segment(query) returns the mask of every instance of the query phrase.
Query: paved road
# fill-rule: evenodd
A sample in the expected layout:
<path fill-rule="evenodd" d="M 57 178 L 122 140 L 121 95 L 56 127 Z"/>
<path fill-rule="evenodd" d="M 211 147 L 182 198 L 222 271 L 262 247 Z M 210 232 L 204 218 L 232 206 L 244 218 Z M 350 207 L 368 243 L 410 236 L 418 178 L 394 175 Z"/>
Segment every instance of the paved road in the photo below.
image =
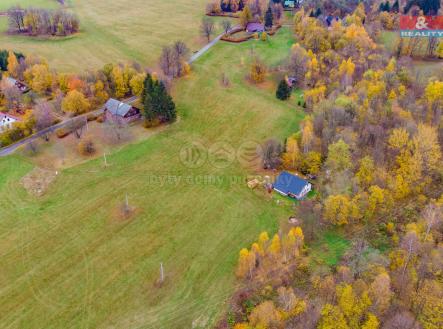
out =
<path fill-rule="evenodd" d="M 103 105 L 102 107 L 94 111 L 78 116 L 71 118 L 38 132 L 9 146 L 0 149 L 0 158 L 12 154 L 18 147 L 24 146 L 33 141 L 49 133 L 52 133 L 58 129 L 65 127 L 73 122 L 82 118 L 86 118 L 90 114 L 98 115 L 104 112 L 105 107 Z M 138 97 L 134 96 L 123 100 L 123 102 L 128 103 L 132 103 L 136 101 Z"/>
<path fill-rule="evenodd" d="M 210 42 L 202 48 L 199 51 L 192 55 L 188 62 L 190 64 L 191 64 L 198 59 L 204 54 L 211 48 L 216 44 L 218 43 L 225 33 L 222 33 L 216 37 Z M 239 28 L 239 26 L 235 26 L 229 30 L 229 32 L 233 31 L 235 29 Z"/>
<path fill-rule="evenodd" d="M 58 129 L 66 126 L 73 122 L 73 121 L 83 117 L 84 118 L 91 114 L 101 114 L 104 110 L 104 106 L 99 109 L 95 111 L 69 119 L 60 123 L 38 132 L 34 134 L 7 147 L 0 149 L 0 157 L 6 156 L 14 152 L 18 148 L 27 144 L 43 136 L 48 133 L 51 133 Z M 225 33 L 222 33 L 215 38 L 197 52 L 191 56 L 191 57 L 187 63 L 191 64 L 198 59 L 217 43 L 218 43 Z M 122 101 L 128 103 L 133 103 L 138 97 L 132 97 L 124 100 Z M 239 26 L 235 26 L 229 31 L 239 28 Z"/>

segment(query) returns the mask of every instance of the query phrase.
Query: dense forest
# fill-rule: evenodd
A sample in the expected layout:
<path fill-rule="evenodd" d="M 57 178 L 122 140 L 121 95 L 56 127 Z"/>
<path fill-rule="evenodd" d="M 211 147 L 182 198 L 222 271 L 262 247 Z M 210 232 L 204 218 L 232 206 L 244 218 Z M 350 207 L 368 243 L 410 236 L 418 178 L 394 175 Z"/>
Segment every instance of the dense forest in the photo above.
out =
<path fill-rule="evenodd" d="M 279 163 L 281 168 L 318 176 L 314 185 L 318 195 L 297 205 L 294 215 L 302 222 L 297 226 L 285 225 L 273 236 L 264 231 L 255 242 L 240 251 L 236 275 L 241 286 L 231 298 L 227 312 L 217 328 L 251 329 L 256 328 L 344 329 L 351 328 L 416 328 L 437 329 L 443 327 L 443 228 L 442 224 L 443 186 L 442 148 L 443 144 L 443 67 L 424 74 L 410 58 L 401 53 L 391 54 L 376 42 L 381 31 L 379 13 L 368 12 L 361 3 L 353 12 L 329 27 L 302 9 L 294 15 L 294 32 L 297 42 L 292 47 L 288 62 L 288 74 L 297 79 L 298 86 L 305 89 L 306 113 L 300 131 L 288 136 Z M 322 263 L 313 257 L 312 249 L 323 232 L 340 232 L 349 242 L 346 252 L 335 264 Z"/>

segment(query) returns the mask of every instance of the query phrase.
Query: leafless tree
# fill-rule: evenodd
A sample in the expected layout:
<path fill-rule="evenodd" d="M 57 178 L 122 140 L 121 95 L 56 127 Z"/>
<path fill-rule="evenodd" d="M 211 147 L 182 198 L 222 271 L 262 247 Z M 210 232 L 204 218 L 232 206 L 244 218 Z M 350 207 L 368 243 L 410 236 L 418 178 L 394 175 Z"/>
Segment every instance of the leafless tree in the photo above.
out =
<path fill-rule="evenodd" d="M 10 32 L 22 33 L 26 32 L 32 35 L 66 35 L 74 33 L 79 30 L 79 21 L 76 16 L 62 9 L 55 10 L 51 10 L 39 8 L 31 8 L 23 9 L 19 7 L 14 7 L 7 11 L 9 22 L 9 28 Z M 30 19 L 25 20 L 24 17 L 29 17 Z"/>
<path fill-rule="evenodd" d="M 188 55 L 189 51 L 189 49 L 184 42 L 179 40 L 174 43 L 173 48 L 177 57 L 182 58 Z"/>
<path fill-rule="evenodd" d="M 75 119 L 74 119 L 68 124 L 67 129 L 75 133 L 73 134 L 79 139 L 81 138 L 84 131 L 85 130 L 86 122 L 85 118 L 77 118 Z"/>
<path fill-rule="evenodd" d="M 54 112 L 61 114 L 62 112 L 62 104 L 64 97 L 63 93 L 61 91 L 57 91 L 57 92 L 53 100 L 53 104 Z"/>
<path fill-rule="evenodd" d="M 227 74 L 223 72 L 221 78 L 221 83 L 224 87 L 228 87 L 230 85 L 230 81 L 227 75 L 225 75 Z"/>
<path fill-rule="evenodd" d="M 185 43 L 181 41 L 177 41 L 171 46 L 164 47 L 160 59 L 160 65 L 163 73 L 169 77 L 178 77 L 183 75 L 185 63 L 185 57 L 189 54 L 189 50 Z"/>
<path fill-rule="evenodd" d="M 436 53 L 436 51 L 439 39 L 435 37 L 430 37 L 429 39 L 428 37 L 427 54 L 430 57 L 435 57 Z"/>
<path fill-rule="evenodd" d="M 20 91 L 15 85 L 11 85 L 4 81 L 1 84 L 0 88 L 4 96 L 6 103 L 6 107 L 10 110 L 20 110 L 21 106 L 21 97 L 22 95 Z"/>
<path fill-rule="evenodd" d="M 430 232 L 433 227 L 438 225 L 442 220 L 442 213 L 441 209 L 438 205 L 434 203 L 429 203 L 425 208 L 423 212 L 423 217 L 426 223 L 426 232 L 424 241 L 426 241 L 428 236 L 429 236 Z"/>
<path fill-rule="evenodd" d="M 280 22 L 281 19 L 283 15 L 284 11 L 284 9 L 281 3 L 274 3 L 274 5 L 272 7 L 273 17 L 275 21 Z"/>
<path fill-rule="evenodd" d="M 221 25 L 226 35 L 231 30 L 232 24 L 230 20 L 223 20 L 221 23 Z"/>
<path fill-rule="evenodd" d="M 163 48 L 162 53 L 160 59 L 160 65 L 162 70 L 164 74 L 168 76 L 172 76 L 173 69 L 175 61 L 174 57 L 174 51 L 171 46 L 170 48 L 169 46 Z"/>
<path fill-rule="evenodd" d="M 34 109 L 35 127 L 37 131 L 41 131 L 51 126 L 54 121 L 53 112 L 52 106 L 46 101 L 44 100 L 39 100 L 37 104 Z M 45 141 L 49 141 L 49 133 L 45 133 L 43 137 L 44 137 Z"/>
<path fill-rule="evenodd" d="M 207 17 L 202 20 L 201 28 L 201 32 L 203 36 L 207 38 L 208 43 L 209 43 L 212 35 L 213 35 L 215 28 L 214 22 L 209 18 L 208 19 Z"/>
<path fill-rule="evenodd" d="M 395 314 L 389 319 L 386 322 L 383 326 L 383 329 L 418 329 L 421 327 L 420 326 L 416 321 L 413 315 L 406 311 L 402 311 L 404 312 L 399 312 Z"/>
<path fill-rule="evenodd" d="M 295 52 L 291 57 L 288 67 L 288 68 L 290 72 L 290 75 L 296 79 L 296 84 L 301 87 L 303 84 L 304 78 L 307 71 L 307 69 L 308 57 L 304 54 Z"/>
<path fill-rule="evenodd" d="M 19 6 L 15 6 L 11 8 L 7 11 L 7 12 L 9 24 L 9 29 L 14 31 L 16 30 L 20 32 L 24 31 L 24 21 L 25 11 Z"/>
<path fill-rule="evenodd" d="M 30 142 L 26 144 L 25 150 L 29 152 L 34 155 L 36 154 L 38 150 L 37 145 L 32 139 Z"/>
<path fill-rule="evenodd" d="M 261 156 L 263 167 L 265 169 L 276 169 L 281 163 L 281 157 L 280 157 L 283 150 L 282 145 L 280 142 L 274 139 L 268 139 L 263 145 L 261 149 L 260 147 L 261 152 L 260 156 Z"/>
<path fill-rule="evenodd" d="M 419 247 L 419 243 L 420 243 L 416 232 L 414 231 L 409 231 L 403 238 L 401 245 L 402 249 L 404 249 L 407 253 L 406 260 L 402 271 L 402 275 L 404 275 L 411 259 L 415 254 L 417 254 Z"/>
<path fill-rule="evenodd" d="M 120 117 L 114 116 L 106 119 L 103 129 L 104 137 L 107 143 L 111 145 L 117 145 L 122 142 L 129 141 L 132 137 L 132 135 L 128 125 L 124 119 Z"/>
<path fill-rule="evenodd" d="M 186 57 L 189 53 L 189 49 L 184 42 L 180 41 L 176 41 L 173 46 L 174 54 L 174 77 L 179 77 L 183 75 L 184 73 L 184 64 L 186 60 Z"/>

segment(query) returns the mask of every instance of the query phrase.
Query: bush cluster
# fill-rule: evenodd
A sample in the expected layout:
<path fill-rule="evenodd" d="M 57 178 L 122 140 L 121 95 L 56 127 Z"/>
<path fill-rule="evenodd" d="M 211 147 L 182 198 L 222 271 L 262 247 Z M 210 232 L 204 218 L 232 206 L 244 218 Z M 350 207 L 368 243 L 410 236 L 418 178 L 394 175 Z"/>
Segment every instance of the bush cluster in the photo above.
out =
<path fill-rule="evenodd" d="M 7 13 L 8 17 L 8 21 L 9 31 L 13 33 L 27 33 L 34 36 L 41 35 L 51 35 L 64 36 L 79 32 L 79 21 L 77 17 L 71 13 L 61 9 L 57 10 L 51 10 L 39 8 L 30 8 L 24 9 L 18 6 L 9 9 Z"/>

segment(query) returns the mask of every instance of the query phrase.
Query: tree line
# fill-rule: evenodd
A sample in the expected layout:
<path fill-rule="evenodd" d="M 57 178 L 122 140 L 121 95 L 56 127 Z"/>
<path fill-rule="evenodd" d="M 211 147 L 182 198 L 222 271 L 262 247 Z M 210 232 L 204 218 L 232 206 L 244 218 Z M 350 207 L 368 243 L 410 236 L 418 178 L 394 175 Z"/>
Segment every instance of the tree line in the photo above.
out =
<path fill-rule="evenodd" d="M 292 47 L 288 61 L 288 72 L 297 77 L 298 86 L 305 88 L 306 116 L 300 125 L 300 130 L 287 137 L 284 143 L 274 140 L 267 141 L 262 148 L 263 167 L 291 170 L 317 176 L 315 183 L 316 198 L 300 201 L 293 214 L 300 222 L 301 228 L 282 229 L 271 239 L 264 233 L 251 246 L 240 251 L 236 273 L 242 285 L 230 299 L 229 310 L 217 328 L 251 329 L 255 328 L 348 329 L 441 328 L 443 324 L 443 288 L 441 270 L 443 262 L 443 234 L 442 147 L 443 71 L 436 70 L 430 73 L 417 73 L 409 57 L 386 53 L 371 37 L 371 19 L 362 4 L 353 13 L 344 18 L 346 26 L 337 21 L 329 30 L 302 10 L 294 15 L 294 30 L 297 43 Z M 332 255 L 324 256 L 332 246 L 318 248 L 319 239 L 326 234 L 336 234 L 347 240 L 345 249 L 336 262 L 331 262 Z"/>
<path fill-rule="evenodd" d="M 156 74 L 148 75 L 148 80 L 146 70 L 136 63 L 105 64 L 102 69 L 95 71 L 88 71 L 81 74 L 70 74 L 60 73 L 50 68 L 47 62 L 42 58 L 31 55 L 24 57 L 9 50 L 5 63 L 7 71 L 3 73 L 3 78 L 9 76 L 25 83 L 31 88 L 30 92 L 23 95 L 16 86 L 9 84 L 4 78 L 0 83 L 0 111 L 22 116 L 22 122 L 16 124 L 12 129 L 8 130 L 0 135 L 0 144 L 4 146 L 29 135 L 34 131 L 42 130 L 54 123 L 56 113 L 75 116 L 95 109 L 106 102 L 111 97 L 120 99 L 134 95 L 143 97 L 143 102 L 146 106 L 145 117 L 150 125 L 175 120 L 175 107 L 164 83 L 158 80 Z M 148 85 L 147 80 L 152 81 Z"/>
<path fill-rule="evenodd" d="M 73 34 L 79 31 L 80 25 L 79 19 L 73 14 L 63 9 L 52 10 L 40 8 L 28 8 L 24 9 L 19 6 L 11 7 L 7 12 L 8 18 L 8 29 L 10 33 L 17 33 L 21 34 L 25 33 L 34 36 L 44 35 L 63 36 Z"/>

